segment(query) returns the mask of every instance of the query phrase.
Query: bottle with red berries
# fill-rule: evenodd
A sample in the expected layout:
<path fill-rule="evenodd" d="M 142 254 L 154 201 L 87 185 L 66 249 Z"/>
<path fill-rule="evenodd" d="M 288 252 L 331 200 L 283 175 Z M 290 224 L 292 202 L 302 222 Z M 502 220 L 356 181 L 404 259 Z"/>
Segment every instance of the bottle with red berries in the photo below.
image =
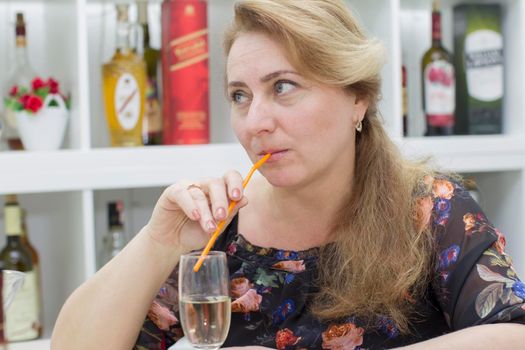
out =
<path fill-rule="evenodd" d="M 432 14 L 432 45 L 425 53 L 421 61 L 422 79 L 422 87 L 423 107 L 426 119 L 427 130 L 425 135 L 429 136 L 452 135 L 455 122 L 455 74 L 452 55 L 443 47 L 441 39 L 441 17 L 439 0 L 434 0 Z"/>

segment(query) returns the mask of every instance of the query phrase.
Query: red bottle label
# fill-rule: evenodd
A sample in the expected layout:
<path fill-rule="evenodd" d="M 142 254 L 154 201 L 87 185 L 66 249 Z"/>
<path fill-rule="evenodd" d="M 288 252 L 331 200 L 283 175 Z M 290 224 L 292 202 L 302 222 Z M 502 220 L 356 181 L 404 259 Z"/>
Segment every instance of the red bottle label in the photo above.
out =
<path fill-rule="evenodd" d="M 196 144 L 209 143 L 209 76 L 208 59 L 209 55 L 208 42 L 207 13 L 207 2 L 202 0 L 175 0 L 162 3 L 162 53 L 163 75 L 163 119 L 164 123 L 163 144 Z"/>

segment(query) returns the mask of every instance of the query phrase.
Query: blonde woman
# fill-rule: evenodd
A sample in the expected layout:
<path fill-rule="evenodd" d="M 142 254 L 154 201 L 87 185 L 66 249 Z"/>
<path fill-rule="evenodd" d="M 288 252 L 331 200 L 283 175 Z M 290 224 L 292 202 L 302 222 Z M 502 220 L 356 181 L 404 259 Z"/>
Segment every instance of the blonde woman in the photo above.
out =
<path fill-rule="evenodd" d="M 225 347 L 289 349 L 373 349 L 405 346 L 409 349 L 480 349 L 509 348 L 525 342 L 525 310 L 525 286 L 518 278 L 505 251 L 505 237 L 496 230 L 457 180 L 432 173 L 425 165 L 405 161 L 383 130 L 377 111 L 383 53 L 380 43 L 367 37 L 341 0 L 247 0 L 236 3 L 234 22 L 225 36 L 227 91 L 231 104 L 231 123 L 240 142 L 254 163 L 269 151 L 273 156 L 260 168 L 261 175 L 243 192 L 241 175 L 233 170 L 214 180 L 181 181 L 167 188 L 159 199 L 149 222 L 120 254 L 72 294 L 59 315 L 52 339 L 52 349 L 165 349 L 183 336 L 179 323 L 175 273 L 180 254 L 203 247 L 219 220 L 225 219 L 229 200 L 241 201 L 214 249 L 227 251 L 231 278 L 232 322 Z"/>

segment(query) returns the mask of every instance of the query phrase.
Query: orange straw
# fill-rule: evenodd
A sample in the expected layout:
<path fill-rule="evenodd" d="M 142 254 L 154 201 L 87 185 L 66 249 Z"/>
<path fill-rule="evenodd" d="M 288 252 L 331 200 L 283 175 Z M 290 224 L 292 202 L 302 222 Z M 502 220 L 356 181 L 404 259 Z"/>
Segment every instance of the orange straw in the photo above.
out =
<path fill-rule="evenodd" d="M 205 258 L 213 246 L 217 238 L 221 232 L 223 227 L 225 223 L 225 220 L 221 220 L 218 224 L 216 229 L 210 238 L 206 246 L 202 252 L 197 262 L 193 267 L 194 272 L 198 272 Z M 243 181 L 243 189 L 246 187 L 254 172 L 265 162 L 270 158 L 271 154 L 269 153 L 262 158 L 253 165 L 245 179 Z M 238 201 L 233 201 L 229 204 L 228 213 L 227 217 L 230 215 Z"/>

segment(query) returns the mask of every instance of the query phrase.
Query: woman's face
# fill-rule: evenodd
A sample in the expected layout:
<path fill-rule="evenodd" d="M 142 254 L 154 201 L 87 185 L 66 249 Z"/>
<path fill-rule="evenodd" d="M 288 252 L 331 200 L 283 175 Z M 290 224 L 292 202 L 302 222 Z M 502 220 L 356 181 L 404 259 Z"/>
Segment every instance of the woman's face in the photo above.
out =
<path fill-rule="evenodd" d="M 355 124 L 363 118 L 367 106 L 366 102 L 345 91 L 341 88 L 320 84 L 305 78 L 289 61 L 282 46 L 268 36 L 260 33 L 244 33 L 236 39 L 229 53 L 227 64 L 227 91 L 231 101 L 231 115 L 233 128 L 239 140 L 247 152 L 252 161 L 256 161 L 269 151 L 273 154 L 262 169 L 263 175 L 275 186 L 299 186 L 307 184 L 322 176 L 348 176 L 353 166 L 355 147 Z"/>

